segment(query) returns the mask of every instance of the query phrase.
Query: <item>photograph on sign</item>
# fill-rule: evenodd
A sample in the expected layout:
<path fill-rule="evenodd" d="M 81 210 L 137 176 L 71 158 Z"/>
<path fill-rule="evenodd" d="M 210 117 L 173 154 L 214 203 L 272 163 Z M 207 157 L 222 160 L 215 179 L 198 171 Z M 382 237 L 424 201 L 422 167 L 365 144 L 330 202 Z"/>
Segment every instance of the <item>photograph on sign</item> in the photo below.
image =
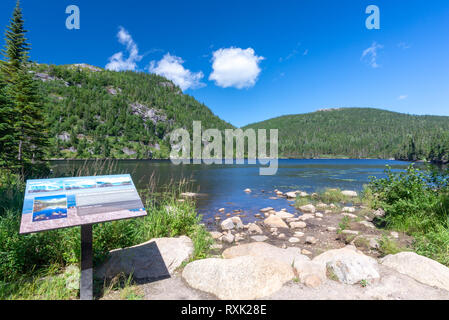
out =
<path fill-rule="evenodd" d="M 29 233 L 110 221 L 137 217 L 146 215 L 145 208 L 129 175 L 110 175 L 112 176 L 78 177 L 27 181 L 21 224 L 20 233 Z"/>

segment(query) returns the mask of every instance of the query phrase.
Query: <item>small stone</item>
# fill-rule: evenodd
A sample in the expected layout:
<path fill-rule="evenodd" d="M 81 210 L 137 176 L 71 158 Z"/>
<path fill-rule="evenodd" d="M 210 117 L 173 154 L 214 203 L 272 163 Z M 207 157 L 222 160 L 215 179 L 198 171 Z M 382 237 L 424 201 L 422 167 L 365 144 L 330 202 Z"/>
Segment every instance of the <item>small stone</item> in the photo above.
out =
<path fill-rule="evenodd" d="M 248 188 L 244 190 L 244 192 L 249 193 L 253 192 L 252 191 L 252 190 Z"/>
<path fill-rule="evenodd" d="M 283 239 L 287 236 L 283 233 L 282 233 L 278 235 L 279 240 L 280 239 Z"/>
<path fill-rule="evenodd" d="M 319 212 L 316 212 L 315 215 L 316 217 L 321 218 L 323 217 L 323 214 Z"/>
<path fill-rule="evenodd" d="M 210 234 L 214 240 L 215 240 L 219 239 L 222 235 L 222 233 L 216 231 L 212 231 L 211 233 L 210 231 Z"/>
<path fill-rule="evenodd" d="M 399 237 L 399 236 L 398 232 L 392 231 L 390 234 L 393 238 L 398 239 Z"/>
<path fill-rule="evenodd" d="M 278 213 L 277 211 L 275 215 L 281 218 L 282 219 L 286 219 L 295 217 L 294 216 L 294 215 L 285 211 L 279 211 Z"/>
<path fill-rule="evenodd" d="M 327 204 L 321 203 L 320 203 L 316 205 L 316 207 L 322 209 L 327 208 Z"/>
<path fill-rule="evenodd" d="M 273 215 L 272 215 L 264 220 L 264 224 L 268 227 L 289 228 L 288 227 L 288 226 L 282 219 L 277 216 Z"/>
<path fill-rule="evenodd" d="M 221 229 L 225 231 L 228 230 L 234 229 L 235 227 L 233 220 L 231 218 L 227 218 L 229 219 L 226 219 L 222 222 L 220 226 L 221 226 Z"/>
<path fill-rule="evenodd" d="M 293 229 L 295 229 L 299 228 L 302 229 L 307 227 L 306 223 L 302 221 L 297 221 L 299 222 L 294 222 L 290 223 L 290 227 Z"/>
<path fill-rule="evenodd" d="M 244 226 L 240 218 L 238 217 L 232 217 L 231 220 L 234 224 L 236 229 L 243 229 Z"/>
<path fill-rule="evenodd" d="M 268 237 L 263 235 L 258 235 L 256 236 L 252 236 L 251 239 L 257 242 L 264 242 L 264 241 L 268 240 Z"/>
<path fill-rule="evenodd" d="M 231 233 L 229 232 L 222 236 L 222 238 L 221 238 L 223 242 L 229 243 L 233 243 L 235 238 L 235 236 Z"/>
<path fill-rule="evenodd" d="M 352 213 L 355 212 L 355 208 L 353 207 L 345 207 L 341 210 L 344 212 Z"/>
<path fill-rule="evenodd" d="M 334 232 L 338 229 L 335 227 L 327 227 L 327 231 L 332 232 Z"/>
<path fill-rule="evenodd" d="M 331 210 L 326 210 L 325 209 L 324 214 L 330 214 L 334 212 Z"/>
<path fill-rule="evenodd" d="M 222 212 L 226 211 L 225 210 L 225 208 L 221 208 L 217 211 Z"/>
<path fill-rule="evenodd" d="M 248 232 L 252 234 L 263 234 L 263 232 L 261 228 L 256 224 L 252 223 L 251 222 L 248 226 Z"/>
<path fill-rule="evenodd" d="M 301 253 L 305 255 L 310 255 L 313 253 L 311 252 L 310 251 L 306 249 L 302 249 Z"/>
<path fill-rule="evenodd" d="M 288 241 L 291 243 L 297 243 L 301 240 L 295 237 L 290 237 Z"/>
<path fill-rule="evenodd" d="M 358 231 L 348 230 L 342 230 L 342 233 L 345 234 L 358 235 L 359 233 Z"/>
<path fill-rule="evenodd" d="M 316 209 L 312 204 L 309 204 L 302 206 L 299 208 L 302 212 L 306 212 L 315 213 Z"/>
<path fill-rule="evenodd" d="M 355 218 L 353 219 L 357 218 L 357 215 L 356 215 L 349 213 L 342 213 L 343 216 L 346 216 L 350 218 Z"/>
<path fill-rule="evenodd" d="M 223 248 L 223 245 L 221 244 L 216 243 L 212 245 L 211 244 L 211 249 L 214 250 L 219 250 Z"/>
<path fill-rule="evenodd" d="M 278 230 L 278 228 L 274 227 L 272 228 L 270 228 L 270 232 L 277 232 Z"/>
<path fill-rule="evenodd" d="M 267 212 L 271 211 L 274 209 L 271 207 L 266 207 L 268 208 L 264 208 L 260 209 L 260 212 L 264 213 Z"/>
<path fill-rule="evenodd" d="M 306 220 L 315 218 L 316 217 L 312 214 L 304 214 L 300 216 L 299 219 L 299 220 L 306 221 Z"/>
<path fill-rule="evenodd" d="M 318 241 L 315 237 L 311 236 L 307 236 L 309 237 L 306 237 L 305 243 L 308 244 L 312 244 L 312 245 L 317 243 Z"/>
<path fill-rule="evenodd" d="M 261 214 L 258 214 L 258 213 L 254 215 L 255 217 L 260 218 L 261 216 Z"/>

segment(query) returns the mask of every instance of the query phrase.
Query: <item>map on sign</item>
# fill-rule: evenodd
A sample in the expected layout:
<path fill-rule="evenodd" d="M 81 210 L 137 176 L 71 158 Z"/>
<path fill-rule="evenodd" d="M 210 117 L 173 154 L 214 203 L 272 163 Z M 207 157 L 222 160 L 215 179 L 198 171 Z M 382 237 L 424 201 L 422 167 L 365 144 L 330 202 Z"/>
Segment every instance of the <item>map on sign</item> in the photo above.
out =
<path fill-rule="evenodd" d="M 104 222 L 143 216 L 147 214 L 130 175 L 111 175 L 105 176 L 65 178 L 38 180 L 27 180 L 20 230 L 21 234 Z"/>

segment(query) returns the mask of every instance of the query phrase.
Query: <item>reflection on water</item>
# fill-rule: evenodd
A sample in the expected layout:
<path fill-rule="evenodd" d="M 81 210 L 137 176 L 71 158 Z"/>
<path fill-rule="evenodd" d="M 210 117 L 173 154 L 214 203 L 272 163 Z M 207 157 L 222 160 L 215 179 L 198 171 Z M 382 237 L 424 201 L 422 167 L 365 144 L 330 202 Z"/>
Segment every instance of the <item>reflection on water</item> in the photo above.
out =
<path fill-rule="evenodd" d="M 279 170 L 275 176 L 259 176 L 259 165 L 173 165 L 170 161 L 140 160 L 119 160 L 113 174 L 130 173 L 134 182 L 138 188 L 146 185 L 153 173 L 159 186 L 183 179 L 189 179 L 194 187 L 193 191 L 207 194 L 203 197 L 200 197 L 197 202 L 198 211 L 205 216 L 205 221 L 211 221 L 219 208 L 225 207 L 227 212 L 239 209 L 243 209 L 244 222 L 254 221 L 254 215 L 261 208 L 270 206 L 278 210 L 286 208 L 290 211 L 295 210 L 289 206 L 292 202 L 285 199 L 274 200 L 269 198 L 274 196 L 273 189 L 284 191 L 300 190 L 312 193 L 329 187 L 360 191 L 369 180 L 369 176 L 383 177 L 386 164 L 391 166 L 393 171 L 402 171 L 410 164 L 408 162 L 379 160 L 350 160 L 342 159 L 298 160 L 279 160 Z M 54 161 L 52 163 L 55 175 L 66 175 L 68 170 L 84 165 L 85 161 Z M 253 191 L 248 194 L 242 190 L 249 188 Z"/>

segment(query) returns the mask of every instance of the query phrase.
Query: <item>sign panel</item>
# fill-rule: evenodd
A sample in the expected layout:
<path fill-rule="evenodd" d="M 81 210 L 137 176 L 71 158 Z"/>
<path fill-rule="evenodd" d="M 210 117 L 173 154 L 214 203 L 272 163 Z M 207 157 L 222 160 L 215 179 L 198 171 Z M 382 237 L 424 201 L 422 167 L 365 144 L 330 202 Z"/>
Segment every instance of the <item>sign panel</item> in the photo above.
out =
<path fill-rule="evenodd" d="M 27 180 L 20 230 L 21 234 L 37 232 L 56 229 L 138 217 L 144 216 L 147 214 L 130 175 L 120 175 L 64 178 L 37 180 Z"/>

